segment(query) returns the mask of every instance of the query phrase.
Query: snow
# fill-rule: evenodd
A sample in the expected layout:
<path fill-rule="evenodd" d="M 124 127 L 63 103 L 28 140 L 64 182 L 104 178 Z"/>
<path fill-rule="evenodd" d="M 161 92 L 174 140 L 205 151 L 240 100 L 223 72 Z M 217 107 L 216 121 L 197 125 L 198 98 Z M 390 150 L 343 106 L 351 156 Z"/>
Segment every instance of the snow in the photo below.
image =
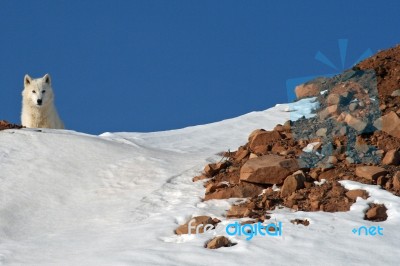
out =
<path fill-rule="evenodd" d="M 106 133 L 96 136 L 66 130 L 32 129 L 0 131 L 0 265 L 245 265 L 264 262 L 270 265 L 357 265 L 361 264 L 394 265 L 397 261 L 394 251 L 399 251 L 396 245 L 400 235 L 399 198 L 378 187 L 347 181 L 341 181 L 346 188 L 363 188 L 371 195 L 367 200 L 359 198 L 349 212 L 334 213 L 314 212 L 295 212 L 285 208 L 272 211 L 271 222 L 282 222 L 282 237 L 256 236 L 248 242 L 245 235 L 229 237 L 238 245 L 216 250 L 204 249 L 204 242 L 216 235 L 226 235 L 224 226 L 236 220 L 225 220 L 224 213 L 236 199 L 200 201 L 205 192 L 201 182 L 192 183 L 192 177 L 199 174 L 206 163 L 220 160 L 219 152 L 233 150 L 245 143 L 250 132 L 258 128 L 271 129 L 278 123 L 282 123 L 289 119 L 312 115 L 311 110 L 316 107 L 311 98 L 291 104 L 278 105 L 265 111 L 255 112 L 216 123 L 163 132 L 147 133 Z M 175 235 L 172 231 L 190 218 L 198 215 L 209 215 L 223 220 L 215 230 L 199 235 Z M 384 203 L 388 209 L 388 221 L 375 223 L 363 220 L 364 212 L 370 202 Z M 355 227 L 379 225 L 383 228 L 383 236 L 359 236 L 352 233 Z M 304 218 L 311 222 L 307 227 L 290 223 L 294 218 Z"/>

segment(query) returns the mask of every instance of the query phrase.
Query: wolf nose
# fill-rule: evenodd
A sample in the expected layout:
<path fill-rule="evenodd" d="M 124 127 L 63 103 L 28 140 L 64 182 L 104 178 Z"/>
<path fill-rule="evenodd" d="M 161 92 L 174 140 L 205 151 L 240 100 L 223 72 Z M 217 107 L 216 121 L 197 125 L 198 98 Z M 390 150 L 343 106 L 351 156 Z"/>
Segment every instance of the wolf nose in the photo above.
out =
<path fill-rule="evenodd" d="M 40 105 L 42 104 L 42 99 L 37 99 L 37 104 Z"/>

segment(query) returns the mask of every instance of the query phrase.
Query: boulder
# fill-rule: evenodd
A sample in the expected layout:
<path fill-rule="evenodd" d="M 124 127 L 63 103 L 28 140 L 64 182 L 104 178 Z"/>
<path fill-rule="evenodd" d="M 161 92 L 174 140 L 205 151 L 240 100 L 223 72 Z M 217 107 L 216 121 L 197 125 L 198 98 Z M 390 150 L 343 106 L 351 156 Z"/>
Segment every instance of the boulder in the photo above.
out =
<path fill-rule="evenodd" d="M 306 179 L 304 173 L 300 170 L 290 175 L 285 179 L 282 187 L 281 188 L 281 192 L 280 190 L 281 197 L 286 197 L 290 195 L 294 192 L 299 189 L 304 188 L 304 183 Z"/>
<path fill-rule="evenodd" d="M 350 191 L 346 192 L 346 196 L 350 199 L 355 200 L 358 198 L 356 197 L 362 197 L 360 198 L 366 199 L 368 198 L 368 194 L 365 190 L 359 189 L 356 189 L 352 190 L 348 190 Z"/>
<path fill-rule="evenodd" d="M 223 247 L 229 247 L 234 245 L 229 239 L 224 236 L 219 236 L 212 239 L 206 244 L 206 248 L 211 249 L 217 249 Z"/>
<path fill-rule="evenodd" d="M 274 131 L 256 130 L 258 131 L 253 131 L 253 132 L 249 137 L 249 146 L 251 150 L 255 150 L 259 146 L 264 146 L 264 147 L 271 143 L 276 141 L 282 139 L 282 137 L 278 131 Z"/>
<path fill-rule="evenodd" d="M 286 158 L 281 156 L 275 155 L 264 155 L 250 160 L 249 160 L 243 165 L 240 171 L 240 180 L 254 183 L 265 184 L 281 184 L 286 177 L 299 169 L 299 165 L 296 159 L 284 159 Z"/>
<path fill-rule="evenodd" d="M 346 122 L 348 126 L 352 127 L 353 128 L 359 132 L 360 132 L 364 131 L 367 126 L 367 123 L 361 120 L 356 118 L 353 116 L 349 114 L 347 114 L 344 119 L 344 122 Z"/>
<path fill-rule="evenodd" d="M 392 111 L 391 112 L 387 114 L 382 117 L 382 131 L 383 131 L 395 137 L 400 138 L 400 119 L 396 113 Z"/>
<path fill-rule="evenodd" d="M 387 152 L 382 161 L 382 164 L 387 165 L 399 165 L 400 163 L 400 154 L 397 150 L 393 149 Z"/>
<path fill-rule="evenodd" d="M 379 176 L 383 176 L 387 174 L 387 172 L 384 168 L 376 166 L 357 166 L 355 172 L 355 174 L 359 177 L 361 177 L 370 180 L 376 180 Z"/>
<path fill-rule="evenodd" d="M 295 92 L 297 99 L 301 99 L 302 98 L 318 96 L 320 93 L 320 88 L 317 84 L 313 83 L 306 83 L 296 86 L 295 91 Z"/>
<path fill-rule="evenodd" d="M 387 219 L 387 217 L 388 217 L 386 212 L 387 208 L 383 205 L 373 205 L 375 206 L 371 206 L 371 207 L 366 213 L 365 218 L 366 220 L 375 221 L 383 221 Z"/>
<path fill-rule="evenodd" d="M 393 179 L 393 187 L 394 189 L 399 191 L 400 189 L 400 171 L 398 171 L 394 174 Z"/>

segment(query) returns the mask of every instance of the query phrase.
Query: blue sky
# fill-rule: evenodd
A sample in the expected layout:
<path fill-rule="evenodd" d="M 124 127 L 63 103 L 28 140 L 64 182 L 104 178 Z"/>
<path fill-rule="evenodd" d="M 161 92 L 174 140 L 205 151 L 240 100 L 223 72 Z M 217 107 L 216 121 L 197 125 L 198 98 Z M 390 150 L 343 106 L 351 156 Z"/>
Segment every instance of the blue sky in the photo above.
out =
<path fill-rule="evenodd" d="M 278 103 L 287 102 L 286 79 L 336 72 L 332 68 L 314 59 L 316 52 L 321 51 L 336 65 L 341 67 L 337 39 L 348 39 L 347 68 L 368 48 L 374 52 L 397 45 L 400 37 L 400 3 L 396 1 L 334 1 L 200 1 L 184 0 L 178 1 L 156 0 L 129 1 L 15 1 L 0 1 L 0 90 L 0 119 L 20 123 L 21 95 L 24 74 L 28 73 L 34 77 L 40 77 L 47 73 L 51 74 L 56 95 L 56 106 L 68 129 L 97 134 L 108 131 L 154 131 L 172 129 L 218 121 L 257 110 L 264 110 Z"/>

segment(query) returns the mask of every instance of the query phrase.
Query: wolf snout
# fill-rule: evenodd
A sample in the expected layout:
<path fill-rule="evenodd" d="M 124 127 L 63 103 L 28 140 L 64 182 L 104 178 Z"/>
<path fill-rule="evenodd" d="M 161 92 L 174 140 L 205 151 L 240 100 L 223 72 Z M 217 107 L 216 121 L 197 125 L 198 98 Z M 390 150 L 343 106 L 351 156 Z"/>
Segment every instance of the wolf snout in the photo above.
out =
<path fill-rule="evenodd" d="M 38 105 L 42 105 L 42 99 L 37 99 L 37 103 Z"/>

